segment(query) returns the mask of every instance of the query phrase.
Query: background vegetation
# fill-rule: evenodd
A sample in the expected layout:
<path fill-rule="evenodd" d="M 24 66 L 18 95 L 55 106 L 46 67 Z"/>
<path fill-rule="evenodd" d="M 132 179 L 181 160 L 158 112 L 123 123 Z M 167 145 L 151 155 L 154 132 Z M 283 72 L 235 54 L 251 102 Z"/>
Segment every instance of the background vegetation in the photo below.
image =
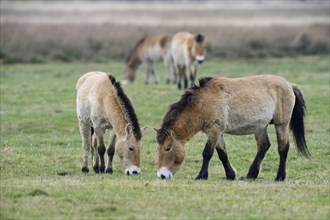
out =
<path fill-rule="evenodd" d="M 329 1 L 310 0 L 306 1 L 260 1 L 221 1 L 201 2 L 195 1 L 191 3 L 177 2 L 167 2 L 152 1 L 142 2 L 73 1 L 40 1 L 36 2 L 6 1 L 1 1 L 1 17 L 0 60 L 5 63 L 60 61 L 66 62 L 75 61 L 87 61 L 108 62 L 115 60 L 123 62 L 130 51 L 139 40 L 146 35 L 163 34 L 172 35 L 180 31 L 189 31 L 193 33 L 201 33 L 206 35 L 208 59 L 213 57 L 232 58 L 255 58 L 296 56 L 304 54 L 329 54 Z"/>

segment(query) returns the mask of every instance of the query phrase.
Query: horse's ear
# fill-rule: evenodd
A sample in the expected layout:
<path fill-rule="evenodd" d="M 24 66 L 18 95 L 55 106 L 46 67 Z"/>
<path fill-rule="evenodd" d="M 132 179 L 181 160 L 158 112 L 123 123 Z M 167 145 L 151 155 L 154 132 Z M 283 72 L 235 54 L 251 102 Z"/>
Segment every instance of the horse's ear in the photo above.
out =
<path fill-rule="evenodd" d="M 126 134 L 125 139 L 128 140 L 131 136 L 133 133 L 132 125 L 129 123 L 128 123 L 125 128 L 125 132 Z"/>
<path fill-rule="evenodd" d="M 171 135 L 169 135 L 171 139 L 171 140 L 175 140 L 176 138 L 174 133 L 170 128 L 169 130 L 169 134 Z"/>
<path fill-rule="evenodd" d="M 141 130 L 142 136 L 148 128 L 148 126 L 146 126 L 142 128 Z"/>
<path fill-rule="evenodd" d="M 202 43 L 204 41 L 205 37 L 201 34 L 197 34 L 195 37 L 195 41 L 198 43 Z"/>
<path fill-rule="evenodd" d="M 153 128 L 154 132 L 155 130 L 157 134 L 159 133 L 160 129 Z"/>

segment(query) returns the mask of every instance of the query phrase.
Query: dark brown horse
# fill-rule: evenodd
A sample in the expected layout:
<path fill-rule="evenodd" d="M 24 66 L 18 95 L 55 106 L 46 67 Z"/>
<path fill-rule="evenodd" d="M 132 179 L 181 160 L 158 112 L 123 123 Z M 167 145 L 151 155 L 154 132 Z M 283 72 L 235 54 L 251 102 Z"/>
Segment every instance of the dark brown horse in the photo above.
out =
<path fill-rule="evenodd" d="M 258 176 L 261 162 L 270 146 L 267 130 L 269 124 L 275 124 L 280 161 L 277 175 L 275 180 L 280 181 L 286 179 L 286 161 L 289 148 L 289 126 L 292 130 L 298 151 L 307 157 L 309 153 L 305 142 L 304 121 L 305 101 L 299 88 L 278 76 L 264 75 L 251 77 L 233 79 L 220 77 L 216 78 L 203 78 L 199 80 L 199 86 L 193 86 L 184 93 L 179 101 L 171 105 L 163 120 L 161 127 L 157 132 L 158 152 L 158 171 L 157 175 L 163 179 L 170 179 L 179 169 L 185 155 L 185 145 L 187 141 L 200 131 L 206 133 L 208 137 L 203 153 L 203 162 L 202 167 L 196 179 L 208 179 L 208 164 L 215 148 L 224 167 L 227 179 L 234 180 L 236 175 L 235 171 L 229 161 L 225 145 L 224 134 L 241 135 L 254 134 L 257 144 L 257 154 L 246 177 L 253 180 Z"/>

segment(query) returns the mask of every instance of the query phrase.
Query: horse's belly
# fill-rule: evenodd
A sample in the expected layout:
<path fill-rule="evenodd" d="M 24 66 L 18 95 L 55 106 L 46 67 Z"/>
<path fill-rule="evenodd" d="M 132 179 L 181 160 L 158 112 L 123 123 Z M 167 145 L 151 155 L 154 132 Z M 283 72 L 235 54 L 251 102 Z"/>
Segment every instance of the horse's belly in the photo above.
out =
<path fill-rule="evenodd" d="M 233 128 L 233 127 L 226 129 L 226 133 L 234 135 L 240 135 L 253 134 L 265 128 L 268 124 L 268 123 L 264 124 L 253 125 L 249 124 L 243 125 Z"/>
<path fill-rule="evenodd" d="M 242 116 L 242 115 L 229 118 L 228 118 L 227 122 L 228 122 L 225 127 L 225 133 L 234 134 L 236 135 L 253 134 L 265 128 L 269 123 L 272 119 L 272 114 L 264 114 L 260 113 L 262 114 L 252 115 Z"/>

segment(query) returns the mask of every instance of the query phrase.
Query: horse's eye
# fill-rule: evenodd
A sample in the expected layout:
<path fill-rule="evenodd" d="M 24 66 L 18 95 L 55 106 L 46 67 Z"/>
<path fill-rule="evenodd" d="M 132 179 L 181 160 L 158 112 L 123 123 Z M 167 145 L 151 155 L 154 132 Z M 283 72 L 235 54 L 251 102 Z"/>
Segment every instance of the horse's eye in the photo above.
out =
<path fill-rule="evenodd" d="M 172 146 L 168 146 L 170 147 L 166 147 L 165 150 L 167 152 L 169 152 L 172 148 Z"/>
<path fill-rule="evenodd" d="M 134 148 L 132 146 L 128 146 L 129 151 L 134 151 Z"/>

